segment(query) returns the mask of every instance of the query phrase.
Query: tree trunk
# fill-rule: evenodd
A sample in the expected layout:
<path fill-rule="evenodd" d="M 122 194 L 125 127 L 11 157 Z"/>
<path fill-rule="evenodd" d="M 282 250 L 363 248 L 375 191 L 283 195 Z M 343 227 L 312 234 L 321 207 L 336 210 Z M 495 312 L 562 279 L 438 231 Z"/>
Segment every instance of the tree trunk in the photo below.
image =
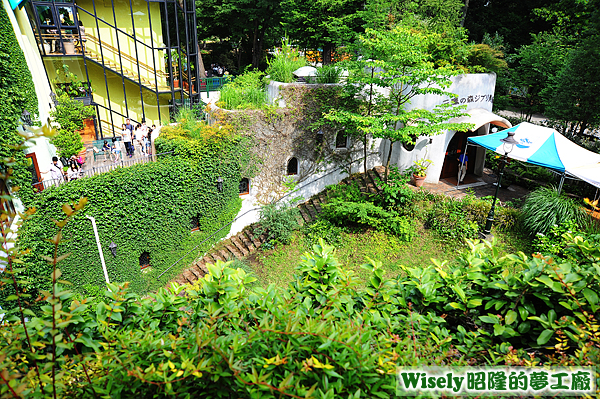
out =
<path fill-rule="evenodd" d="M 374 68 L 371 68 L 371 78 L 370 89 L 369 100 L 367 116 L 371 116 L 372 109 L 373 95 L 373 85 L 372 80 L 374 76 Z M 367 150 L 368 136 L 368 132 L 364 137 L 364 170 L 365 176 L 367 173 Z"/>
<path fill-rule="evenodd" d="M 579 129 L 578 136 L 583 137 L 583 136 L 588 124 L 587 120 L 583 120 L 585 121 L 581 121 L 580 127 Z"/>
<path fill-rule="evenodd" d="M 384 179 L 386 184 L 388 183 L 388 179 L 389 173 L 390 162 L 392 154 L 394 142 L 390 140 L 390 145 L 387 160 L 386 162 L 385 179 Z"/>
<path fill-rule="evenodd" d="M 198 44 L 197 50 L 198 54 L 198 58 L 199 70 L 200 78 L 202 79 L 206 78 L 206 72 L 205 67 L 203 61 L 201 50 L 199 45 Z"/>
<path fill-rule="evenodd" d="M 324 45 L 323 52 L 323 65 L 327 65 L 332 63 L 332 57 L 333 49 L 334 47 L 332 43 L 328 43 Z"/>
<path fill-rule="evenodd" d="M 262 60 L 262 48 L 264 36 L 264 28 L 259 30 L 259 25 L 258 21 L 254 23 L 253 38 L 252 61 L 252 68 L 258 68 L 261 60 Z"/>
<path fill-rule="evenodd" d="M 464 25 L 466 18 L 469 5 L 469 0 L 465 0 L 465 3 L 463 7 L 462 8 L 462 15 L 460 23 L 461 28 L 462 27 L 464 27 Z"/>
<path fill-rule="evenodd" d="M 363 143 L 364 147 L 363 154 L 364 160 L 363 158 L 364 171 L 365 177 L 367 174 L 367 152 L 368 138 L 368 134 L 365 134 L 364 137 Z"/>

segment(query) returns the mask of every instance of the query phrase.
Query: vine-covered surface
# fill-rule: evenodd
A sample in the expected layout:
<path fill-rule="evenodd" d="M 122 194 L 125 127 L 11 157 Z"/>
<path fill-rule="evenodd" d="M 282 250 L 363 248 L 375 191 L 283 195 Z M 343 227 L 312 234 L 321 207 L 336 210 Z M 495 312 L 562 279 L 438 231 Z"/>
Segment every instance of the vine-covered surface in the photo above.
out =
<path fill-rule="evenodd" d="M 175 155 L 165 157 L 156 162 L 140 164 L 127 168 L 119 168 L 107 173 L 75 181 L 42 191 L 33 204 L 36 210 L 23 224 L 19 232 L 19 245 L 32 251 L 23 258 L 27 267 L 25 273 L 33 279 L 32 290 L 48 289 L 51 283 L 45 278 L 51 269 L 43 257 L 54 255 L 52 242 L 47 241 L 54 237 L 58 230 L 52 219 L 60 219 L 63 205 L 87 198 L 87 205 L 63 231 L 64 242 L 58 247 L 58 256 L 72 254 L 60 264 L 64 278 L 74 283 L 76 292 L 87 294 L 104 285 L 104 277 L 91 221 L 86 216 L 95 218 L 110 281 L 115 283 L 128 281 L 135 292 L 142 293 L 162 287 L 185 267 L 229 232 L 227 226 L 182 259 L 166 273 L 161 274 L 188 252 L 232 220 L 241 208 L 238 189 L 247 140 L 238 138 L 225 127 L 226 134 L 208 136 L 203 139 L 195 138 L 180 125 L 156 142 L 159 151 L 169 148 Z M 142 271 L 139 258 L 143 252 L 149 252 L 151 266 Z M 112 256 L 109 246 L 112 241 L 117 245 L 116 257 Z M 222 193 L 217 186 L 218 176 L 223 178 Z M 192 220 L 197 218 L 198 229 L 192 232 Z M 0 294 L 4 298 L 11 293 L 6 290 Z"/>
<path fill-rule="evenodd" d="M 11 186 L 20 187 L 19 196 L 26 204 L 32 197 L 33 191 L 30 185 L 31 176 L 27 168 L 27 160 L 23 151 L 15 147 L 23 142 L 23 138 L 16 133 L 20 117 L 25 108 L 34 117 L 38 112 L 38 104 L 32 77 L 23 53 L 19 45 L 4 6 L 0 4 L 0 159 L 14 159 Z"/>

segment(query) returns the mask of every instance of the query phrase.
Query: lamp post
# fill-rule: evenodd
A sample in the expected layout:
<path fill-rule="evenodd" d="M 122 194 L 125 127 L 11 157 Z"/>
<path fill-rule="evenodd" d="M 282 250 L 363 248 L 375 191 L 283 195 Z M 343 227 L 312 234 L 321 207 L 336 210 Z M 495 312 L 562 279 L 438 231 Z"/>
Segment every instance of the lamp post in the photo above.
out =
<path fill-rule="evenodd" d="M 492 225 L 494 221 L 495 207 L 501 182 L 503 176 L 504 168 L 506 165 L 509 153 L 513 150 L 514 146 L 519 143 L 514 139 L 515 131 L 509 131 L 506 138 L 499 140 L 503 142 L 503 149 L 505 153 L 502 159 L 500 164 L 498 178 L 496 186 L 496 190 L 490 211 L 487 217 L 485 227 L 483 231 L 483 236 L 487 237 L 491 232 Z"/>

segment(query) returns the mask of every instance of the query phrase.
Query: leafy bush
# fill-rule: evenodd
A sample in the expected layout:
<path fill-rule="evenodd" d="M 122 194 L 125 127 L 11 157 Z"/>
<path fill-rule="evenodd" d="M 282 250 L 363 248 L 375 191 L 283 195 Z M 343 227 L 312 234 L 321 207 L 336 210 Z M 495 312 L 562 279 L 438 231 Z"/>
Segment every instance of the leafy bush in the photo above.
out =
<path fill-rule="evenodd" d="M 266 94 L 265 85 L 262 78 L 265 74 L 255 69 L 254 71 L 248 71 L 236 77 L 234 81 L 229 82 L 221 88 L 219 101 L 217 105 L 222 108 L 232 110 L 236 109 L 259 108 L 263 107 L 266 103 Z"/>
<path fill-rule="evenodd" d="M 289 83 L 293 82 L 294 80 L 293 72 L 299 68 L 306 65 L 306 60 L 300 56 L 297 49 L 291 46 L 288 39 L 284 38 L 282 42 L 282 49 L 276 53 L 274 58 L 270 60 L 267 60 L 268 67 L 265 74 L 269 75 L 270 79 L 278 82 Z"/>
<path fill-rule="evenodd" d="M 479 227 L 476 221 L 469 220 L 463 210 L 461 201 L 456 200 L 452 198 L 446 198 L 436 202 L 426 215 L 425 226 L 433 230 L 442 237 L 450 240 L 461 241 L 467 238 L 476 238 L 478 233 Z"/>
<path fill-rule="evenodd" d="M 407 242 L 412 240 L 416 233 L 416 227 L 412 219 L 404 216 L 400 216 L 395 212 L 386 210 L 378 206 L 368 202 L 364 203 L 346 202 L 337 200 L 323 205 L 322 217 L 337 225 L 348 226 L 371 227 L 397 236 L 402 240 Z"/>
<path fill-rule="evenodd" d="M 326 243 L 335 247 L 339 247 L 342 243 L 343 238 L 342 234 L 345 230 L 344 228 L 333 224 L 328 219 L 319 218 L 315 223 L 304 225 L 303 230 L 306 247 L 311 248 L 318 243 L 320 238 L 326 242 Z"/>
<path fill-rule="evenodd" d="M 387 209 L 394 209 L 400 211 L 410 206 L 416 198 L 417 194 L 407 184 L 409 178 L 399 172 L 397 168 L 392 167 L 389 174 L 387 183 L 381 181 L 377 183 L 382 187 L 380 197 L 376 198 L 377 203 Z"/>
<path fill-rule="evenodd" d="M 420 313 L 433 312 L 438 315 L 445 314 L 447 322 L 454 326 L 453 338 L 458 340 L 457 349 L 467 355 L 491 347 L 502 353 L 508 353 L 514 347 L 543 349 L 547 344 L 556 342 L 565 350 L 568 342 L 575 344 L 580 350 L 587 346 L 596 345 L 591 356 L 598 358 L 600 338 L 592 338 L 594 328 L 598 328 L 598 322 L 593 315 L 600 309 L 600 275 L 597 270 L 597 263 L 600 259 L 600 235 L 585 238 L 568 234 L 566 242 L 576 262 L 557 262 L 553 259 L 539 255 L 529 258 L 522 253 L 502 256 L 499 249 L 488 242 L 480 243 L 468 242 L 470 250 L 459 257 L 455 265 L 450 266 L 444 262 L 434 261 L 434 265 L 423 268 L 405 268 L 406 276 L 400 277 L 400 286 L 405 288 L 402 292 L 403 303 L 412 302 Z"/>
<path fill-rule="evenodd" d="M 331 185 L 326 188 L 326 194 L 329 201 L 335 201 L 358 202 L 367 202 L 370 198 L 369 194 L 362 192 L 359 185 L 356 181 L 352 180 L 347 184 L 339 184 Z"/>
<path fill-rule="evenodd" d="M 324 65 L 317 69 L 316 76 L 316 82 L 320 84 L 333 84 L 340 83 L 341 78 L 344 71 L 343 67 L 333 64 L 328 65 Z"/>
<path fill-rule="evenodd" d="M 255 230 L 255 234 L 261 235 L 266 232 L 268 241 L 272 240 L 276 242 L 280 242 L 287 245 L 291 240 L 293 233 L 300 228 L 298 221 L 301 217 L 298 208 L 281 203 L 274 203 L 263 206 L 260 211 L 260 216 L 258 226 Z"/>
<path fill-rule="evenodd" d="M 559 193 L 557 189 L 551 188 L 541 187 L 528 195 L 521 210 L 523 215 L 523 225 L 529 233 L 534 235 L 537 233 L 545 234 L 549 232 L 552 227 L 571 220 L 576 222 L 580 226 L 585 226 L 588 222 L 588 216 L 583 208 L 574 200 L 568 197 L 563 193 Z"/>
<path fill-rule="evenodd" d="M 94 116 L 95 112 L 93 106 L 86 106 L 80 101 L 74 99 L 64 92 L 58 98 L 59 103 L 50 113 L 54 121 L 59 124 L 58 134 L 52 138 L 52 143 L 56 146 L 61 157 L 69 158 L 73 155 L 77 155 L 83 148 L 83 141 L 79 132 L 84 128 L 84 120 Z"/>

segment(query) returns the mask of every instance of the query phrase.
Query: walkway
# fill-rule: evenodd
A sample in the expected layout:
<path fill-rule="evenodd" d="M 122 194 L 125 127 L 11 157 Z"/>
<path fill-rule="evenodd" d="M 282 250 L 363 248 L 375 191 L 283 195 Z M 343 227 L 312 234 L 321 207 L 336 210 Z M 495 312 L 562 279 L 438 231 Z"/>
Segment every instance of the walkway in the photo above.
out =
<path fill-rule="evenodd" d="M 456 178 L 442 180 L 438 183 L 425 183 L 422 188 L 436 194 L 444 194 L 451 197 L 458 198 L 462 198 L 470 192 L 474 194 L 477 198 L 491 196 L 495 195 L 497 176 L 492 170 L 485 167 L 483 177 L 477 177 L 469 174 L 465 179 L 466 183 L 456 187 Z M 513 184 L 507 188 L 501 187 L 498 193 L 498 198 L 501 202 L 512 201 L 525 197 L 530 192 L 526 188 Z"/>

